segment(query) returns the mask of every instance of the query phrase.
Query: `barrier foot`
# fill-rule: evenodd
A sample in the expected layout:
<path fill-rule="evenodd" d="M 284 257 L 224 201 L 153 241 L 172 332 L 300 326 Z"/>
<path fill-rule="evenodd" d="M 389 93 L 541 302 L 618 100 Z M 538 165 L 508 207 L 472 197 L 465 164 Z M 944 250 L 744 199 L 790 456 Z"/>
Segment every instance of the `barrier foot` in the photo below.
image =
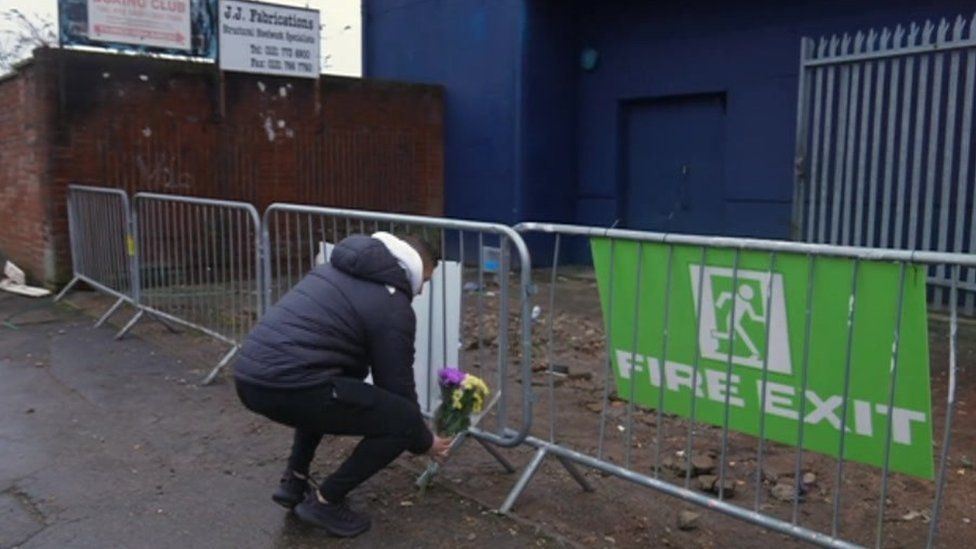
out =
<path fill-rule="evenodd" d="M 516 468 L 504 457 L 498 449 L 487 442 L 476 437 L 474 439 L 505 469 L 507 473 L 512 473 L 516 472 Z"/>
<path fill-rule="evenodd" d="M 208 385 L 213 382 L 216 377 L 219 373 L 229 362 L 236 354 L 239 350 L 239 346 L 235 346 L 226 353 L 220 361 L 211 371 L 201 383 L 201 385 Z"/>
<path fill-rule="evenodd" d="M 134 326 L 142 317 L 146 312 L 140 308 L 137 312 L 121 330 L 116 334 L 115 339 L 118 340 L 125 336 Z"/>
<path fill-rule="evenodd" d="M 529 464 L 508 495 L 499 510 L 500 513 L 505 514 L 510 512 L 514 505 L 538 470 L 547 454 L 548 450 L 544 447 L 538 449 Z"/>
<path fill-rule="evenodd" d="M 557 459 L 567 471 L 570 475 L 582 488 L 586 492 L 595 492 L 594 488 L 576 466 L 571 461 L 564 457 L 556 455 Z"/>
<path fill-rule="evenodd" d="M 79 281 L 80 279 L 76 276 L 54 297 L 53 301 L 57 302 L 63 298 Z"/>
<path fill-rule="evenodd" d="M 116 302 L 98 319 L 94 325 L 95 328 L 99 328 L 112 316 L 125 301 L 125 298 L 118 298 Z"/>

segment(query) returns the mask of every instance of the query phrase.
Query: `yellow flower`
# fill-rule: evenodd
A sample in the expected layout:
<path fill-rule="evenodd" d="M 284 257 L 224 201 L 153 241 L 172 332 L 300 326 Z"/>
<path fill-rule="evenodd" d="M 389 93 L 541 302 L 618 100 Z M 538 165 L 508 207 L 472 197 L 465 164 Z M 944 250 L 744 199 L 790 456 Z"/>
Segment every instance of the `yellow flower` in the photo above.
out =
<path fill-rule="evenodd" d="M 463 389 L 474 391 L 475 394 L 488 395 L 489 390 L 484 381 L 474 375 L 468 374 L 462 382 L 461 385 Z"/>
<path fill-rule="evenodd" d="M 462 409 L 462 403 L 463 391 L 459 390 L 455 390 L 452 394 L 452 407 L 459 410 Z"/>
<path fill-rule="evenodd" d="M 491 392 L 485 382 L 476 376 L 468 374 L 462 382 L 461 386 L 464 391 L 469 391 L 472 396 L 472 413 L 480 413 L 483 409 L 485 397 Z"/>

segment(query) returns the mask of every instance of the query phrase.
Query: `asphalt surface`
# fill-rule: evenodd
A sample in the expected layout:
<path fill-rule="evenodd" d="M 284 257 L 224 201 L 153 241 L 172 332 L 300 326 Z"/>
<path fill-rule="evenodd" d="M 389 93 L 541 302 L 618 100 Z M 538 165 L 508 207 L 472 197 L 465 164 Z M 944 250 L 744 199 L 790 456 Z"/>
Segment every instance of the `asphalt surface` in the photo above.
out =
<path fill-rule="evenodd" d="M 415 464 L 390 467 L 354 493 L 352 505 L 373 515 L 373 530 L 354 540 L 338 540 L 305 525 L 269 500 L 287 455 L 290 433 L 242 409 L 227 378 L 210 387 L 196 386 L 202 364 L 191 365 L 175 351 L 195 340 L 191 334 L 169 335 L 165 344 L 135 336 L 114 342 L 111 327 L 94 328 L 92 318 L 68 306 L 2 294 L 0 298 L 0 320 L 9 319 L 0 329 L 0 548 L 123 547 L 368 547 L 549 546 L 555 542 L 525 525 L 494 514 L 446 488 L 436 487 L 420 498 L 413 487 Z M 322 446 L 313 469 L 326 473 L 349 448 L 349 440 L 328 439 Z"/>

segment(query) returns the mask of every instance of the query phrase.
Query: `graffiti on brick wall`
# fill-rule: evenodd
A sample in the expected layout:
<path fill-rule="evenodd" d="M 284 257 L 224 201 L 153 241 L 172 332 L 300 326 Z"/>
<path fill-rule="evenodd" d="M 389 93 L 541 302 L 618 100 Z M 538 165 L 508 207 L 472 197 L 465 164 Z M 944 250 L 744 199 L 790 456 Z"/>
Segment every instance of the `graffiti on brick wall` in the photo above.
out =
<path fill-rule="evenodd" d="M 178 170 L 175 158 L 166 153 L 146 154 L 138 153 L 135 159 L 140 178 L 141 187 L 165 190 L 187 190 L 193 187 L 193 176 L 189 172 Z"/>

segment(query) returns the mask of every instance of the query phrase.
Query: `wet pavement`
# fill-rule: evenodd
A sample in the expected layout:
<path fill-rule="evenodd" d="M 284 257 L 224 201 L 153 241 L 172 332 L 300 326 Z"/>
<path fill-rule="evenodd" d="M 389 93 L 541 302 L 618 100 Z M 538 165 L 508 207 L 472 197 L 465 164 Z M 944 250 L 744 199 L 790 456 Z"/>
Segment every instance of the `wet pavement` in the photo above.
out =
<path fill-rule="evenodd" d="M 338 540 L 302 524 L 268 499 L 282 469 L 291 433 L 247 412 L 239 405 L 227 378 L 208 388 L 196 385 L 202 365 L 175 358 L 175 349 L 194 337 L 187 334 L 170 336 L 168 348 L 137 336 L 114 341 L 111 327 L 94 328 L 92 318 L 67 306 L 0 294 L 0 319 L 11 319 L 7 326 L 0 326 L 0 547 L 313 547 L 337 545 L 352 547 L 473 547 L 487 544 L 493 547 L 551 546 L 557 543 L 525 525 L 497 515 L 439 485 L 420 498 L 413 487 L 413 471 L 421 464 L 397 463 L 354 492 L 353 505 L 373 515 L 373 530 L 354 540 Z M 349 448 L 348 440 L 326 439 L 312 470 L 327 471 Z"/>

